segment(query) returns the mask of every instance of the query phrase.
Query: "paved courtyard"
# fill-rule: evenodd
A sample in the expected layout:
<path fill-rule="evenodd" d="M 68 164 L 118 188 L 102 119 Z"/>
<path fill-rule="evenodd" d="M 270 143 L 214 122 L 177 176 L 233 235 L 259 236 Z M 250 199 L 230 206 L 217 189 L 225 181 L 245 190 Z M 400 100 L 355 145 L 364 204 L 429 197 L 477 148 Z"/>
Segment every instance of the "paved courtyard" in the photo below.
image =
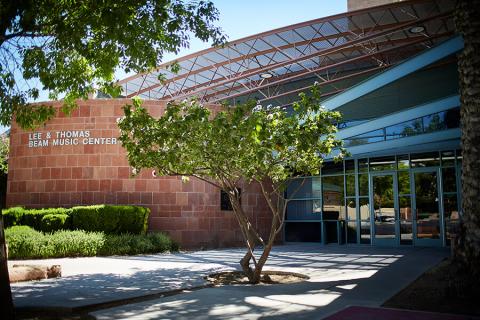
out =
<path fill-rule="evenodd" d="M 384 248 L 365 246 L 328 246 L 305 244 L 277 246 L 273 251 L 265 269 L 271 269 L 303 273 L 311 278 L 307 281 L 295 284 L 244 286 L 225 286 L 192 290 L 205 284 L 203 276 L 213 272 L 238 269 L 238 262 L 244 249 L 232 249 L 126 257 L 58 259 L 35 261 L 23 261 L 19 263 L 60 264 L 63 270 L 63 278 L 33 282 L 13 284 L 14 301 L 18 308 L 60 308 L 89 311 L 89 305 L 159 293 L 179 289 L 187 289 L 182 293 L 95 311 L 93 307 L 90 314 L 99 319 L 225 319 L 234 317 L 238 319 L 279 318 L 322 318 L 350 305 L 363 306 L 378 306 L 449 254 L 448 249 L 434 248 Z"/>

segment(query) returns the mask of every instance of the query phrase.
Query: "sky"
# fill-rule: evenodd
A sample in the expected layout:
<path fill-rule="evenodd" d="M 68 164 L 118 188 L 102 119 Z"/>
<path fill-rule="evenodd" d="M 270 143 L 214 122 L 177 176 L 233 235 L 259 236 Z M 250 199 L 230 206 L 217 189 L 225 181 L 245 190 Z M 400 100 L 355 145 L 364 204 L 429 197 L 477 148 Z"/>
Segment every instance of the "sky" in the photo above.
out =
<path fill-rule="evenodd" d="M 221 27 L 224 32 L 227 36 L 228 41 L 236 40 L 241 38 L 277 28 L 335 14 L 347 11 L 347 0 L 242 0 L 212 0 L 219 11 L 220 15 L 217 26 Z M 193 38 L 188 49 L 182 49 L 178 55 L 168 54 L 164 56 L 163 62 L 172 61 L 187 54 L 196 52 L 210 47 L 210 43 L 206 43 Z M 118 80 L 122 79 L 129 75 L 119 70 L 116 75 Z M 7 128 L 0 126 L 0 132 L 4 132 Z"/>

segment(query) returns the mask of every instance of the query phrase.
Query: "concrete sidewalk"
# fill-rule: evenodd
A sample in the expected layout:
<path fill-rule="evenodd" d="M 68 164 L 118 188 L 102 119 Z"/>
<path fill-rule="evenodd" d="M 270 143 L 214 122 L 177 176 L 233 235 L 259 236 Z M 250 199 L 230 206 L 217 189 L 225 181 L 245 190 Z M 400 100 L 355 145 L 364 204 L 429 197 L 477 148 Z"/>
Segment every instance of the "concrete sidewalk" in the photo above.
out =
<path fill-rule="evenodd" d="M 97 319 L 224 319 L 233 317 L 237 319 L 278 318 L 320 318 L 342 309 L 347 305 L 378 306 L 449 254 L 448 250 L 437 248 L 382 248 L 366 246 L 326 246 L 305 244 L 279 246 L 274 248 L 266 268 L 307 274 L 311 279 L 301 283 L 284 285 L 232 286 L 208 288 L 92 312 Z M 135 297 L 183 288 L 190 288 L 205 284 L 202 277 L 210 273 L 238 268 L 238 262 L 243 253 L 244 249 L 227 249 L 174 254 L 126 257 L 41 260 L 44 264 L 62 264 L 63 278 L 12 285 L 16 307 L 48 307 L 77 308 L 104 302 Z"/>

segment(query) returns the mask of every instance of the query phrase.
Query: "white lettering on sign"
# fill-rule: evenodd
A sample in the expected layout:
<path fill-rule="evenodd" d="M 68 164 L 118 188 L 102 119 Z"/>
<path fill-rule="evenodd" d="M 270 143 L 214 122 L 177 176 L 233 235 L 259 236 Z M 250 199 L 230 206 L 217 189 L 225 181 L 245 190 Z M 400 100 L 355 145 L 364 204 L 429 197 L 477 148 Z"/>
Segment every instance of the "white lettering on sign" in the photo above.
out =
<path fill-rule="evenodd" d="M 113 145 L 117 144 L 117 138 L 113 137 L 91 137 L 91 134 L 89 130 L 75 130 L 71 131 L 57 131 L 52 133 L 48 132 L 44 133 L 40 132 L 28 133 L 28 147 L 33 148 L 53 146 L 84 145 Z"/>

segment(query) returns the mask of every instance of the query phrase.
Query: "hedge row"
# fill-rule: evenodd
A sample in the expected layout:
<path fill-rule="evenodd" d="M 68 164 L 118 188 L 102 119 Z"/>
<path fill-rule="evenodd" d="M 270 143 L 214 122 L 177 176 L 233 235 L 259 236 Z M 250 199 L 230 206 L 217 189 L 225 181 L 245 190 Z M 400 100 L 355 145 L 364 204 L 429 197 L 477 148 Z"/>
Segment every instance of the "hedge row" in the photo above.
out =
<path fill-rule="evenodd" d="M 47 258 L 70 257 L 105 256 L 114 255 L 127 255 L 178 251 L 178 244 L 166 235 L 162 233 L 152 233 L 144 235 L 136 235 L 128 234 L 118 235 L 106 234 L 102 232 L 89 232 L 80 230 L 70 231 L 63 230 L 51 233 L 43 233 L 35 230 L 27 226 L 14 226 L 5 230 L 6 241 L 8 246 L 9 259 L 30 259 Z"/>
<path fill-rule="evenodd" d="M 121 234 L 125 233 L 138 234 L 145 234 L 147 230 L 148 218 L 150 211 L 148 208 L 133 206 L 93 205 L 95 206 L 80 206 L 69 208 L 27 209 L 20 207 L 16 207 L 4 210 L 2 212 L 6 228 L 20 225 L 29 226 L 36 230 L 46 232 L 52 232 L 60 230 L 79 230 L 104 232 L 108 234 Z"/>

